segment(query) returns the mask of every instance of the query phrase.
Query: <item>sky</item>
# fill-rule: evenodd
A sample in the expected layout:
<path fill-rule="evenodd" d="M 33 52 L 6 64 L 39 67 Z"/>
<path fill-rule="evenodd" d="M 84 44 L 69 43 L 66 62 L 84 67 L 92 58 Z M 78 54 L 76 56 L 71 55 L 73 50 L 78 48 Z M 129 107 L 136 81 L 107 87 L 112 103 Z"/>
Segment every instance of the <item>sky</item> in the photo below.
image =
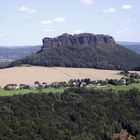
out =
<path fill-rule="evenodd" d="M 55 37 L 64 33 L 74 34 L 83 33 L 103 34 L 107 34 L 113 36 L 116 41 L 140 42 L 140 0 L 0 0 L 0 46 L 14 46 L 37 45 L 41 45 L 43 37 Z"/>

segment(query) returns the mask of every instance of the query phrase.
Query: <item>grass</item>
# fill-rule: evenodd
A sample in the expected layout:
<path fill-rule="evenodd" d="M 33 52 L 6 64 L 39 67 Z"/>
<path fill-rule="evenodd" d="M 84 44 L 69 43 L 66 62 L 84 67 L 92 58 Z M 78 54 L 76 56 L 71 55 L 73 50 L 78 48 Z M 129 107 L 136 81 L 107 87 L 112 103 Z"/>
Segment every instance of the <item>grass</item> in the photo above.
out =
<path fill-rule="evenodd" d="M 64 90 L 64 88 L 46 88 L 41 90 L 41 91 L 36 89 L 34 90 L 25 89 L 17 90 L 5 90 L 1 88 L 0 89 L 0 96 L 11 96 L 19 94 L 24 95 L 22 94 L 33 93 L 41 93 L 39 92 L 47 93 L 51 93 L 49 92 L 55 93 L 59 93 L 57 92 L 62 93 Z"/>
<path fill-rule="evenodd" d="M 61 93 L 66 89 L 62 88 L 46 88 L 41 90 L 41 91 L 36 89 L 34 90 L 25 89 L 19 90 L 5 90 L 1 88 L 0 89 L 0 96 L 11 96 L 19 94 L 21 95 L 29 93 L 41 93 L 39 92 L 47 93 L 51 93 L 49 92 L 55 93 L 59 93 L 57 92 Z M 135 88 L 139 90 L 140 90 L 140 81 L 139 83 L 135 83 L 128 85 L 121 85 L 117 86 L 109 85 L 102 87 L 99 88 L 106 90 L 112 89 L 114 92 L 117 92 L 121 90 L 127 91 L 131 89 Z"/>
<path fill-rule="evenodd" d="M 115 90 L 113 91 L 117 92 L 122 90 L 127 91 L 134 88 L 140 90 L 140 83 L 132 83 L 134 84 L 126 85 L 117 85 L 119 86 L 108 85 L 108 86 L 101 88 L 106 90 L 110 89 Z"/>

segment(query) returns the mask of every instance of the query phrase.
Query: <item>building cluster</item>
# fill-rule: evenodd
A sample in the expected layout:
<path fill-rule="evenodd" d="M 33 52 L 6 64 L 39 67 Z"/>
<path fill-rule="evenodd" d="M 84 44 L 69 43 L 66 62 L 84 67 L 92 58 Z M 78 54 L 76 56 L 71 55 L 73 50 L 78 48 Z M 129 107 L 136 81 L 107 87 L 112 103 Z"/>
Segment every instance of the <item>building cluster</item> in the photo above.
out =
<path fill-rule="evenodd" d="M 72 79 L 67 82 L 54 82 L 50 84 L 45 83 L 47 82 L 40 83 L 39 81 L 35 81 L 34 84 L 28 84 L 30 85 L 24 84 L 19 84 L 21 85 L 13 84 L 8 84 L 3 88 L 6 90 L 10 90 L 17 89 L 15 90 L 25 89 L 29 89 L 33 90 L 34 89 L 51 88 L 57 88 L 74 87 L 100 87 L 108 85 L 127 85 L 129 84 L 138 82 L 138 80 L 132 78 L 124 77 L 119 80 L 115 79 L 98 80 L 92 80 L 88 78 L 86 79 Z"/>

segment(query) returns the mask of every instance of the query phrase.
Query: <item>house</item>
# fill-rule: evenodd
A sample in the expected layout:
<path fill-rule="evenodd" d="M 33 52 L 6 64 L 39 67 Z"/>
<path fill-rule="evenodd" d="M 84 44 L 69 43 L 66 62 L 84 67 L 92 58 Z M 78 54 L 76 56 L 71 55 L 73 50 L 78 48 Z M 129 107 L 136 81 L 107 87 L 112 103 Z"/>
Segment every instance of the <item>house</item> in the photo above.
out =
<path fill-rule="evenodd" d="M 71 83 L 74 85 L 72 86 L 77 86 L 77 83 L 75 82 Z"/>
<path fill-rule="evenodd" d="M 24 84 L 20 84 L 19 87 L 21 89 L 29 89 L 29 85 Z"/>
<path fill-rule="evenodd" d="M 38 84 L 31 84 L 30 86 L 29 84 L 29 89 L 34 90 L 39 88 Z"/>
<path fill-rule="evenodd" d="M 87 87 L 95 87 L 95 85 L 93 84 L 88 84 Z"/>
<path fill-rule="evenodd" d="M 127 82 L 126 83 L 126 78 L 122 77 L 124 78 L 120 78 L 122 79 L 120 80 L 122 84 L 126 84 Z"/>
<path fill-rule="evenodd" d="M 84 82 L 83 81 L 80 85 L 80 87 L 84 87 L 88 85 Z"/>
<path fill-rule="evenodd" d="M 57 88 L 61 86 L 60 85 L 59 82 L 53 82 L 51 85 L 51 87 Z"/>
<path fill-rule="evenodd" d="M 18 84 L 8 84 L 3 88 L 7 90 L 19 89 L 20 88 L 16 85 Z"/>
<path fill-rule="evenodd" d="M 43 82 L 42 85 L 42 87 L 46 88 L 48 85 L 46 82 Z"/>
<path fill-rule="evenodd" d="M 18 86 L 16 86 L 15 89 L 18 90 L 21 88 Z"/>

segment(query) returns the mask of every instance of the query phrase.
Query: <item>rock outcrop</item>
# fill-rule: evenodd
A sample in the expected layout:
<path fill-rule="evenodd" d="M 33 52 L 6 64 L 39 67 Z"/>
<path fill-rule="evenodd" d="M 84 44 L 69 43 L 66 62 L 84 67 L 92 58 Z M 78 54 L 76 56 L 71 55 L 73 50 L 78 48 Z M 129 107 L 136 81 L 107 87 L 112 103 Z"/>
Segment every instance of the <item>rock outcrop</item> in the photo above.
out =
<path fill-rule="evenodd" d="M 77 34 L 73 35 L 67 34 L 66 33 L 62 35 L 55 38 L 44 38 L 43 41 L 43 45 L 41 49 L 42 50 L 46 50 L 46 49 L 51 47 L 54 46 L 59 46 L 64 45 L 62 46 L 71 45 L 88 45 L 99 46 L 105 44 L 114 45 L 115 43 L 115 41 L 113 37 L 112 36 L 100 34 L 96 35 L 88 33 Z"/>

